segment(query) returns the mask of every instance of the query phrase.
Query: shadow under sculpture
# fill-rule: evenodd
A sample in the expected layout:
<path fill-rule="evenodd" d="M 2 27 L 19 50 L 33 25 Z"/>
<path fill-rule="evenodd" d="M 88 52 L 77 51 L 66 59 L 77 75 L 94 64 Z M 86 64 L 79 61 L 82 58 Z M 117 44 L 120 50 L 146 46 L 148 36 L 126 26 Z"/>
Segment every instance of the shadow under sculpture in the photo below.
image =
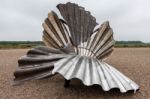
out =
<path fill-rule="evenodd" d="M 42 46 L 34 48 L 28 51 L 26 56 L 21 57 L 18 61 L 18 67 L 14 73 L 15 77 L 14 81 L 16 85 L 17 84 L 28 80 L 35 79 L 41 79 L 51 77 L 57 74 L 61 74 L 65 79 L 65 87 L 68 87 L 69 83 L 72 78 L 77 78 L 82 81 L 84 85 L 89 86 L 96 84 L 101 86 L 104 91 L 108 91 L 113 88 L 117 88 L 120 89 L 120 92 L 124 93 L 132 89 L 135 93 L 140 87 L 134 82 L 113 67 L 103 61 L 104 59 L 112 53 L 114 44 L 113 33 L 108 21 L 102 23 L 100 27 L 95 29 L 98 24 L 96 23 L 96 19 L 92 16 L 90 12 L 85 10 L 84 8 L 73 3 L 69 2 L 65 4 L 58 4 L 57 7 L 62 15 L 63 19 L 60 19 L 55 12 L 51 11 L 48 15 L 43 24 L 42 24 L 44 29 L 43 34 L 43 41 L 46 46 Z"/>

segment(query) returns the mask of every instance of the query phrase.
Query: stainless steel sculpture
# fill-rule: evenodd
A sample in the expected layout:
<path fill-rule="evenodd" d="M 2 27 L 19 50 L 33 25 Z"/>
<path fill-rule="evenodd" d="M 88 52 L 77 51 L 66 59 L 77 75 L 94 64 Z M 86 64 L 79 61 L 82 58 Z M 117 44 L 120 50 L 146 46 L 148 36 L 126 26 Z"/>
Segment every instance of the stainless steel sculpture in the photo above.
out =
<path fill-rule="evenodd" d="M 97 26 L 96 20 L 91 14 L 82 7 L 78 6 L 77 4 L 72 3 L 68 3 L 64 4 L 59 4 L 57 7 L 62 15 L 63 19 L 60 19 L 54 11 L 50 12 L 45 20 L 43 24 L 44 31 L 43 32 L 43 42 L 49 47 L 43 46 L 35 48 L 28 51 L 27 55 L 22 57 L 18 60 L 19 68 L 15 71 L 14 76 L 15 74 L 15 80 L 14 78 L 15 83 L 19 83 L 27 80 L 36 79 L 41 79 L 53 76 L 56 74 L 62 74 L 66 80 L 65 87 L 68 87 L 69 81 L 73 78 L 77 78 L 81 80 L 84 84 L 88 86 L 96 84 L 101 85 L 104 91 L 108 91 L 113 88 L 119 88 L 122 93 L 124 93 L 130 90 L 134 90 L 135 91 L 139 89 L 139 86 L 127 77 L 121 73 L 113 67 L 104 62 L 103 60 L 112 53 L 114 44 L 113 33 L 108 21 L 104 22 L 99 28 L 95 29 L 96 24 Z"/>

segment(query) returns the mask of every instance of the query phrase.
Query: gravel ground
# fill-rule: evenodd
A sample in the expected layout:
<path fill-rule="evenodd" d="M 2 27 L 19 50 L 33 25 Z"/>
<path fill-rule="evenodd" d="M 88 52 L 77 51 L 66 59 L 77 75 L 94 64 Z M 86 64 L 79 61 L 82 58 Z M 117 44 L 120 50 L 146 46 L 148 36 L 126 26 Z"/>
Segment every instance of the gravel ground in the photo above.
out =
<path fill-rule="evenodd" d="M 20 56 L 24 55 L 27 51 L 27 49 L 4 50 L 0 50 L 0 99 L 150 99 L 150 69 L 150 48 L 116 48 L 114 52 L 107 60 L 108 63 L 112 65 L 138 84 L 139 84 L 140 88 L 140 90 L 136 93 L 131 92 L 124 94 L 121 93 L 117 90 L 112 90 L 109 92 L 104 92 L 101 88 L 100 86 L 95 86 L 87 87 L 83 85 L 80 81 L 75 79 L 71 81 L 71 85 L 70 87 L 66 89 L 63 87 L 64 81 L 63 77 L 59 75 L 55 76 L 55 77 L 42 80 L 35 80 L 16 86 L 12 86 L 14 75 L 13 77 L 13 73 L 17 66 L 17 60 Z"/>

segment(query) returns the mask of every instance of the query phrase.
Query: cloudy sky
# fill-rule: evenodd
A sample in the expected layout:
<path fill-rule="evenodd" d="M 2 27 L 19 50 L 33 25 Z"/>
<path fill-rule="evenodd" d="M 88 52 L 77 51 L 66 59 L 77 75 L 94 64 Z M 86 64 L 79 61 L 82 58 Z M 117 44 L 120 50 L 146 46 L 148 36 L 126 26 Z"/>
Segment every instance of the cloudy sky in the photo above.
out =
<path fill-rule="evenodd" d="M 41 25 L 43 21 L 47 16 L 47 13 L 52 10 L 53 10 L 58 13 L 59 13 L 56 7 L 55 6 L 59 3 L 65 3 L 69 1 L 79 4 L 80 6 L 84 6 L 86 10 L 89 10 L 92 14 L 92 15 L 96 17 L 98 23 L 100 24 L 105 21 L 108 20 L 110 21 L 110 24 L 113 29 L 114 33 L 114 36 L 116 40 L 140 40 L 144 42 L 150 42 L 150 0 L 0 0 L 0 41 L 4 41 L 13 40 L 17 41 L 22 40 L 41 40 L 42 34 L 42 30 L 43 30 Z"/>

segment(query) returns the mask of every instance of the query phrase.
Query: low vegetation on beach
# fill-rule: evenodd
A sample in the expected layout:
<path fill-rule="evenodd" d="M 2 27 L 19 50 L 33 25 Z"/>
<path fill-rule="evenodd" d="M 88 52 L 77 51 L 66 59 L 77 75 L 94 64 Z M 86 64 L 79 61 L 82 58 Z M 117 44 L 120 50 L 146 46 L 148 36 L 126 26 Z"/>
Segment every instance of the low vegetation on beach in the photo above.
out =
<path fill-rule="evenodd" d="M 32 47 L 44 45 L 45 44 L 41 41 L 0 41 L 0 49 L 19 49 L 32 48 Z M 120 47 L 126 48 L 125 47 L 129 48 L 127 47 L 150 47 L 150 43 L 146 43 L 139 41 L 116 41 L 115 46 L 115 47 L 119 48 L 117 47 L 121 48 Z"/>
<path fill-rule="evenodd" d="M 116 47 L 150 47 L 150 43 L 145 43 L 141 41 L 116 41 L 115 46 Z"/>
<path fill-rule="evenodd" d="M 37 46 L 43 45 L 45 44 L 41 41 L 0 41 L 0 49 L 20 49 L 31 48 Z"/>

